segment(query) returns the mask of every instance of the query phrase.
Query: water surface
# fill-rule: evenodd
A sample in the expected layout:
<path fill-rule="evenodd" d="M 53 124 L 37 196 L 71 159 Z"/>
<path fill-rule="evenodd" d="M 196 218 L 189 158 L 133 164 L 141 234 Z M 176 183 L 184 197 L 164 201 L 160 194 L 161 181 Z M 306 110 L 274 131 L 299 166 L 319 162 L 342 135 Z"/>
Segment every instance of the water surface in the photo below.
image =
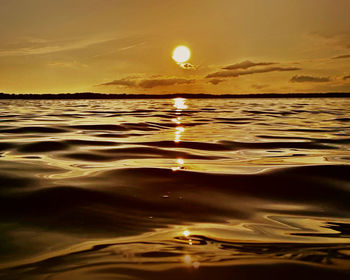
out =
<path fill-rule="evenodd" d="M 350 100 L 341 98 L 289 99 L 178 99 L 164 100 L 0 100 L 0 279 L 213 279 L 271 279 L 272 275 L 289 279 L 306 277 L 350 279 Z"/>

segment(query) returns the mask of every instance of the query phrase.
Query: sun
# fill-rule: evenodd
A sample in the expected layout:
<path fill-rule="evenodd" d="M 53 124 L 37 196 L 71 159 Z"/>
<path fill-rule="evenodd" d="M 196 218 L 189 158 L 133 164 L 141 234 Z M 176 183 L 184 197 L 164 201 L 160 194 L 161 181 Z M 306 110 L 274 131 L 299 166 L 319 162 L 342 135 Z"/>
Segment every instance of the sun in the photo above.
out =
<path fill-rule="evenodd" d="M 189 60 L 191 56 L 191 52 L 189 48 L 185 46 L 177 46 L 174 50 L 172 56 L 173 60 L 178 63 L 183 63 Z"/>

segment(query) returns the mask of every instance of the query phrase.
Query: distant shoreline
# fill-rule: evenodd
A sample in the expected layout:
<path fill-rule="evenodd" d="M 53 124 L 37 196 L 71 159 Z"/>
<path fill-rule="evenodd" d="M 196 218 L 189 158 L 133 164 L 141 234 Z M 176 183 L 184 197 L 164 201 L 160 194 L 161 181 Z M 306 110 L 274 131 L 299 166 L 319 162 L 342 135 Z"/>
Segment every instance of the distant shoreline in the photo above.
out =
<path fill-rule="evenodd" d="M 190 99 L 218 99 L 235 98 L 233 99 L 242 98 L 350 98 L 350 92 L 340 92 L 318 93 L 279 93 L 257 94 L 223 94 L 219 95 L 211 94 L 191 94 L 187 93 L 161 94 L 113 94 L 98 93 L 84 92 L 82 93 L 71 93 L 49 94 L 18 94 L 0 93 L 0 99 L 18 99 L 35 100 L 46 99 L 50 100 L 81 99 L 165 99 L 178 98 L 180 97 Z"/>

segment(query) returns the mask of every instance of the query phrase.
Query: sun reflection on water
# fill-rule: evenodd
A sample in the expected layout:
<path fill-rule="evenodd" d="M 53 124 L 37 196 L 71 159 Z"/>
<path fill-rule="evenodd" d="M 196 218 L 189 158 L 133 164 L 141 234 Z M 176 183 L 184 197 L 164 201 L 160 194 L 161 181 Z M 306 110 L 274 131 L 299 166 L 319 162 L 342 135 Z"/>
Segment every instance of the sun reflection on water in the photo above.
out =
<path fill-rule="evenodd" d="M 182 134 L 184 133 L 185 129 L 185 128 L 182 123 L 182 121 L 181 114 L 182 110 L 186 109 L 189 107 L 185 104 L 186 100 L 187 99 L 181 98 L 174 98 L 173 100 L 174 104 L 173 105 L 176 109 L 176 114 L 179 115 L 171 120 L 176 124 L 174 135 L 174 142 L 176 143 L 180 143 L 181 141 Z M 176 158 L 176 164 L 178 164 L 171 169 L 174 171 L 178 171 L 176 170 L 184 169 L 184 159 L 180 158 Z"/>
<path fill-rule="evenodd" d="M 173 100 L 174 104 L 173 105 L 176 109 L 176 114 L 179 115 L 171 120 L 177 125 L 175 129 L 175 134 L 174 141 L 175 143 L 179 143 L 181 141 L 181 137 L 183 133 L 185 130 L 184 126 L 182 124 L 182 119 L 180 115 L 181 115 L 182 110 L 186 109 L 189 107 L 184 103 L 186 103 L 186 99 L 182 98 L 174 98 Z"/>
<path fill-rule="evenodd" d="M 192 268 L 198 269 L 200 266 L 200 262 L 198 261 L 194 261 L 191 255 L 186 254 L 185 256 L 184 254 L 183 260 L 184 264 L 189 267 L 194 267 Z"/>
<path fill-rule="evenodd" d="M 177 161 L 177 162 L 179 165 L 183 165 L 184 164 L 184 160 L 182 158 L 178 158 Z"/>
<path fill-rule="evenodd" d="M 186 109 L 189 107 L 184 103 L 186 103 L 186 99 L 184 98 L 175 98 L 173 99 L 174 101 L 174 106 L 177 110 L 181 110 Z"/>
<path fill-rule="evenodd" d="M 173 167 L 172 168 L 173 171 L 175 171 L 179 170 L 184 169 L 184 159 L 180 158 L 179 158 L 176 160 L 177 166 Z"/>
<path fill-rule="evenodd" d="M 185 128 L 181 126 L 179 126 L 175 128 L 175 137 L 174 142 L 179 143 L 181 140 L 182 133 L 185 131 Z"/>
<path fill-rule="evenodd" d="M 177 124 L 181 124 L 181 117 L 177 117 L 177 118 L 172 119 L 173 122 Z"/>

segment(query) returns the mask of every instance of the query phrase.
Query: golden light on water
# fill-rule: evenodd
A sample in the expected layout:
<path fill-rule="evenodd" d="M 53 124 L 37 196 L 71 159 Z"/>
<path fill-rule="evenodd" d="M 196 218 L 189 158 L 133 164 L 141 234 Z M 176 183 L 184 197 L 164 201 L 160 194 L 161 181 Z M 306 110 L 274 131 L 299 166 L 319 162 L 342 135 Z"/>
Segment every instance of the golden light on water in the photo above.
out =
<path fill-rule="evenodd" d="M 200 262 L 196 261 L 192 263 L 192 266 L 197 269 L 200 267 Z"/>
<path fill-rule="evenodd" d="M 183 165 L 184 164 L 184 160 L 182 158 L 178 158 L 177 161 L 177 162 L 179 165 Z M 188 232 L 187 230 L 186 232 Z"/>
<path fill-rule="evenodd" d="M 185 130 L 184 126 L 182 126 L 182 120 L 180 116 L 181 114 L 182 110 L 187 109 L 188 107 L 186 104 L 186 99 L 184 98 L 174 98 L 173 100 L 174 104 L 173 105 L 176 109 L 177 113 L 175 114 L 180 115 L 171 120 L 177 125 L 175 128 L 175 134 L 174 141 L 175 143 L 179 143 L 181 140 L 181 136 L 182 134 Z"/>
<path fill-rule="evenodd" d="M 173 171 L 175 171 L 179 170 L 184 169 L 184 160 L 180 158 L 179 158 L 176 160 L 177 166 L 173 167 L 172 168 Z M 184 231 L 186 232 L 184 234 L 187 232 L 189 231 Z"/>
<path fill-rule="evenodd" d="M 194 269 L 198 269 L 200 266 L 200 262 L 198 261 L 194 261 L 190 255 L 186 254 L 183 258 L 183 261 L 186 266 L 196 268 Z"/>
<path fill-rule="evenodd" d="M 177 124 L 181 124 L 181 118 L 179 117 L 175 118 L 172 120 L 172 121 Z"/>
<path fill-rule="evenodd" d="M 177 127 L 176 126 L 175 133 L 175 137 L 174 142 L 179 143 L 181 140 L 182 133 L 185 131 L 185 128 L 181 126 Z"/>
<path fill-rule="evenodd" d="M 174 106 L 177 110 L 181 110 L 186 109 L 189 107 L 185 104 L 186 100 L 185 98 L 175 98 L 173 99 L 174 101 Z"/>
<path fill-rule="evenodd" d="M 191 52 L 189 48 L 185 46 L 179 46 L 175 48 L 173 52 L 172 57 L 174 61 L 180 64 L 185 62 L 189 60 L 191 56 Z"/>
<path fill-rule="evenodd" d="M 192 264 L 192 259 L 190 255 L 185 255 L 183 259 L 184 263 L 189 266 L 193 265 Z"/>
<path fill-rule="evenodd" d="M 176 130 L 180 133 L 184 132 L 185 131 L 184 127 L 180 127 L 182 126 L 176 128 Z"/>

